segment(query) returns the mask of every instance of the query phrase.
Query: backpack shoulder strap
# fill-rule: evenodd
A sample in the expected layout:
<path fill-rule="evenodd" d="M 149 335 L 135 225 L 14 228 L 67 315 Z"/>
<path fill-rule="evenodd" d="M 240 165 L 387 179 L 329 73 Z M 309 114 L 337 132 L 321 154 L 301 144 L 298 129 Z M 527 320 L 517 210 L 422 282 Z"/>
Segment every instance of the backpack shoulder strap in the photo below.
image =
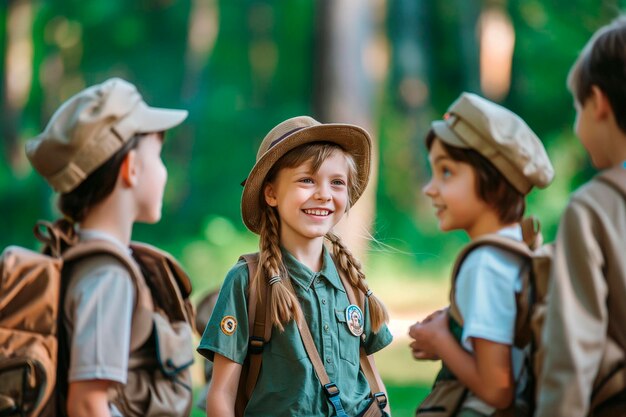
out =
<path fill-rule="evenodd" d="M 123 250 L 113 243 L 103 240 L 90 240 L 88 241 L 80 242 L 63 252 L 62 257 L 64 263 L 76 261 L 92 256 L 99 255 L 106 255 L 111 256 L 122 264 L 129 272 L 136 290 L 135 299 L 135 306 L 132 321 L 132 328 L 130 346 L 132 352 L 143 345 L 150 335 L 152 331 L 152 323 L 151 316 L 154 306 L 150 292 L 148 288 L 141 270 L 129 253 Z"/>
<path fill-rule="evenodd" d="M 248 312 L 249 334 L 248 356 L 249 360 L 249 368 L 245 384 L 245 389 L 246 397 L 250 398 L 257 382 L 262 362 L 262 354 L 264 346 L 268 343 L 271 337 L 272 326 L 268 324 L 269 322 L 270 303 L 268 301 L 268 286 L 264 279 L 260 281 L 260 287 L 256 285 L 259 257 L 258 253 L 244 254 L 239 258 L 246 262 L 249 276 L 248 285 Z"/>
<path fill-rule="evenodd" d="M 615 167 L 604 171 L 598 174 L 597 178 L 613 187 L 617 191 L 624 197 L 626 198 L 626 169 L 620 165 L 619 167 Z"/>
<path fill-rule="evenodd" d="M 195 319 L 195 312 L 189 297 L 192 290 L 190 279 L 180 264 L 168 253 L 149 244 L 137 242 L 131 242 L 132 257 L 137 262 L 144 274 L 147 285 L 153 291 L 155 300 L 159 307 L 170 319 L 184 321 L 193 326 Z"/>
<path fill-rule="evenodd" d="M 133 280 L 138 276 L 144 277 L 140 269 L 129 253 L 126 252 L 113 243 L 105 240 L 90 240 L 88 241 L 81 242 L 65 250 L 62 255 L 63 262 L 69 262 L 76 261 L 80 259 L 96 255 L 109 255 L 113 257 L 123 265 L 131 273 Z"/>
<path fill-rule="evenodd" d="M 525 258 L 530 259 L 533 253 L 527 243 L 509 238 L 496 234 L 488 234 L 477 238 L 466 245 L 457 257 L 452 272 L 452 279 L 450 291 L 450 308 L 449 312 L 452 317 L 459 325 L 463 326 L 463 319 L 455 300 L 456 286 L 456 280 L 461 266 L 469 254 L 474 250 L 482 246 L 493 246 L 519 255 Z"/>
<path fill-rule="evenodd" d="M 368 356 L 362 343 L 360 345 L 359 354 L 360 366 L 368 382 L 373 396 L 379 404 L 381 409 L 385 407 L 387 399 L 383 389 L 383 384 L 373 362 L 373 359 Z M 355 291 L 354 287 L 353 287 L 342 269 L 338 267 L 337 270 L 338 274 L 345 289 L 350 303 L 359 306 L 363 312 L 363 314 L 368 314 L 365 310 L 365 295 L 360 291 Z M 365 338 L 365 332 L 361 336 L 361 343 Z M 334 265 L 339 265 L 336 261 Z"/>

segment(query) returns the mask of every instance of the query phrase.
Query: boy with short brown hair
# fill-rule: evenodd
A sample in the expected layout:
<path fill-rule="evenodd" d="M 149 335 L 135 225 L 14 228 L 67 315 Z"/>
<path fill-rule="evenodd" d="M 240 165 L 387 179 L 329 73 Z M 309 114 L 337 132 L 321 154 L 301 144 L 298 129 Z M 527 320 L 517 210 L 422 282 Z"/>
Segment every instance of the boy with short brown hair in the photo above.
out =
<path fill-rule="evenodd" d="M 57 390 L 60 400 L 58 415 L 77 417 L 185 416 L 189 414 L 191 405 L 191 384 L 188 368 L 192 361 L 192 341 L 188 313 L 179 312 L 185 318 L 171 325 L 172 317 L 163 312 L 162 302 L 171 300 L 178 310 L 186 308 L 175 290 L 160 291 L 160 286 L 167 285 L 144 271 L 138 275 L 117 259 L 104 251 L 64 264 L 59 317 L 59 356 Z M 168 173 L 161 158 L 162 143 L 165 131 L 178 125 L 187 117 L 187 111 L 149 107 L 133 84 L 118 78 L 113 78 L 85 89 L 67 100 L 53 115 L 44 131 L 26 144 L 26 153 L 33 167 L 59 194 L 59 208 L 69 221 L 68 232 L 76 246 L 90 242 L 104 242 L 129 258 L 130 263 L 140 269 L 136 245 L 130 246 L 133 226 L 136 222 L 155 223 L 161 219 L 162 197 Z M 172 345 L 178 356 L 185 358 L 185 363 L 173 370 L 164 368 L 161 359 L 169 358 L 163 349 Z"/>
<path fill-rule="evenodd" d="M 574 193 L 561 219 L 552 268 L 547 317 L 543 337 L 549 343 L 540 380 L 540 394 L 537 412 L 538 417 L 623 416 L 626 408 L 626 383 L 624 365 L 626 346 L 626 304 L 624 300 L 626 293 L 626 201 L 619 188 L 604 180 L 608 176 L 616 178 L 618 183 L 626 184 L 626 19 L 622 17 L 598 30 L 589 41 L 571 69 L 568 78 L 568 86 L 574 97 L 576 112 L 575 132 L 590 156 L 594 167 L 604 171 Z"/>

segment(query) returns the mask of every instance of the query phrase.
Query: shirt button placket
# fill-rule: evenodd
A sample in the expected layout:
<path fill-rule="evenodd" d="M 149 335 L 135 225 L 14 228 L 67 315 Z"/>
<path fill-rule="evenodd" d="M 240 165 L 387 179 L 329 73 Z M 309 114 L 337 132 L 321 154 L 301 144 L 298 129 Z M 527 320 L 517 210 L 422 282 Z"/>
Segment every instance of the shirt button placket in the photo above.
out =
<path fill-rule="evenodd" d="M 316 294 L 320 303 L 320 308 L 322 323 L 322 333 L 321 338 L 323 346 L 323 352 L 319 353 L 324 359 L 326 371 L 331 379 L 334 377 L 335 371 L 332 355 L 332 338 L 330 330 L 331 328 L 331 317 L 330 312 L 327 306 L 328 290 L 323 280 L 318 276 L 316 276 L 315 281 Z"/>

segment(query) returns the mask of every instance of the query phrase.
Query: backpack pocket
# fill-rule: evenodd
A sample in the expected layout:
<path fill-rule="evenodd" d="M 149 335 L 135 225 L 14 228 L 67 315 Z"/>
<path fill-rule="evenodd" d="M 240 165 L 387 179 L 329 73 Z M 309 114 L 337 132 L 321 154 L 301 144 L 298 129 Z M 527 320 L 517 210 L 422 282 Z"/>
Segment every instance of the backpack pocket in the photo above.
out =
<path fill-rule="evenodd" d="M 436 380 L 431 392 L 419 406 L 416 412 L 416 417 L 452 417 L 457 413 L 466 397 L 468 391 L 467 388 L 455 379 Z"/>
<path fill-rule="evenodd" d="M 156 311 L 153 315 L 153 334 L 144 347 L 132 354 L 129 363 L 128 381 L 125 386 L 117 385 L 113 403 L 117 406 L 125 417 L 170 416 L 189 415 L 192 403 L 192 384 L 190 368 L 193 362 L 193 344 L 191 327 L 187 322 L 177 321 L 170 323 L 167 318 Z"/>
<path fill-rule="evenodd" d="M 176 379 L 180 373 L 184 371 L 192 365 L 194 360 L 193 353 L 193 346 L 192 331 L 190 325 L 183 321 L 171 323 L 164 317 L 156 312 L 153 317 L 154 325 L 154 333 L 157 357 L 160 369 L 166 377 Z M 179 382 L 185 384 L 184 380 Z"/>
<path fill-rule="evenodd" d="M 0 389 L 0 415 L 38 415 L 51 399 L 56 377 L 56 339 L 52 336 L 46 336 L 30 332 L 15 330 L 8 330 L 0 328 Z"/>

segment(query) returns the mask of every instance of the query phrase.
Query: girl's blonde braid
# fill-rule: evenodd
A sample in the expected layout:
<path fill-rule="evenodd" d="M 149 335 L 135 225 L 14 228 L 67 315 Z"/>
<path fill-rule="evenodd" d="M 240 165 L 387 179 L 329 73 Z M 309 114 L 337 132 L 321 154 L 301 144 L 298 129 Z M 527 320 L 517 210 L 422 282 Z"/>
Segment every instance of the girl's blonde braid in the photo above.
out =
<path fill-rule="evenodd" d="M 332 244 L 333 253 L 335 260 L 340 268 L 346 273 L 353 287 L 358 289 L 364 293 L 368 299 L 369 308 L 369 312 L 371 319 L 371 325 L 374 332 L 378 332 L 384 323 L 388 322 L 389 319 L 387 311 L 383 303 L 375 296 L 369 288 L 366 281 L 365 276 L 361 269 L 361 264 L 352 254 L 343 243 L 338 235 L 328 231 L 326 237 Z"/>
<path fill-rule="evenodd" d="M 289 279 L 283 264 L 279 241 L 279 222 L 274 210 L 272 207 L 266 205 L 261 219 L 260 240 L 259 244 L 260 252 L 259 259 L 260 267 L 257 273 L 256 282 L 260 287 L 261 279 L 266 279 L 269 286 L 270 313 L 272 322 L 281 332 L 284 331 L 284 324 L 294 319 L 297 325 L 300 325 L 303 316 L 296 296 L 288 289 L 283 280 Z M 258 289 L 258 294 L 261 294 L 259 287 Z"/>

